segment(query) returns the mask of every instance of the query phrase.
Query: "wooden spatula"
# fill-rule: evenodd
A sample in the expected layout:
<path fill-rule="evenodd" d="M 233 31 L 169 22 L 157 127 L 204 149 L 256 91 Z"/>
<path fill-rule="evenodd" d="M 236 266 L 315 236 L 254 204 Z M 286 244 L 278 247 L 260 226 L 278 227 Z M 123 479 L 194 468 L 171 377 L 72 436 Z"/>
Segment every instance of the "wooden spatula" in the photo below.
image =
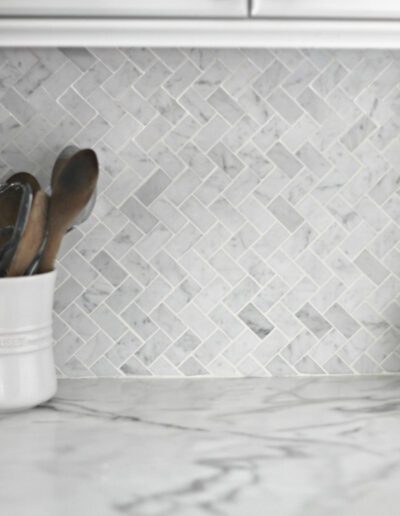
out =
<path fill-rule="evenodd" d="M 7 276 L 20 276 L 24 275 L 37 254 L 45 237 L 46 229 L 47 216 L 48 196 L 40 189 L 34 197 L 28 221 L 11 262 L 7 272 Z"/>
<path fill-rule="evenodd" d="M 60 170 L 54 182 L 52 193 L 49 203 L 47 224 L 48 236 L 47 242 L 39 267 L 39 272 L 48 272 L 54 269 L 55 261 L 64 235 L 73 222 L 88 202 L 96 188 L 98 176 L 98 162 L 97 157 L 94 151 L 90 149 L 85 149 L 74 154 Z"/>

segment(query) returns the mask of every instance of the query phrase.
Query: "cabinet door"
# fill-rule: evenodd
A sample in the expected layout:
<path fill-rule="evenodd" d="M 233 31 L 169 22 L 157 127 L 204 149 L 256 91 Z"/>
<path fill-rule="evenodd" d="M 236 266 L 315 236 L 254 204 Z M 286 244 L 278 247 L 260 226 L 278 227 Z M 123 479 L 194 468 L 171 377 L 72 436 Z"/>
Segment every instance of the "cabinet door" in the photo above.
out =
<path fill-rule="evenodd" d="M 165 17 L 243 17 L 247 16 L 247 0 L 0 0 L 0 16 L 18 16 L 22 17 L 33 16 L 67 17 L 92 16 L 118 17 L 122 16 L 137 17 L 152 17 L 156 18 Z"/>
<path fill-rule="evenodd" d="M 298 17 L 311 18 L 353 18 L 357 19 L 384 18 L 400 18 L 400 0 L 252 0 L 251 14 L 256 17 L 271 17 L 294 18 Z"/>

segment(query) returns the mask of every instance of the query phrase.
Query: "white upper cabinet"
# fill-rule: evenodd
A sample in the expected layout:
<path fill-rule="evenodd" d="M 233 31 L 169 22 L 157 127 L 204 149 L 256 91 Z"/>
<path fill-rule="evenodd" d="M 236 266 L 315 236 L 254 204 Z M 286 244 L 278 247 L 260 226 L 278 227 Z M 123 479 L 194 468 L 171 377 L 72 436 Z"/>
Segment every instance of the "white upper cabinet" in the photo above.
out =
<path fill-rule="evenodd" d="M 400 18 L 400 0 L 252 0 L 252 4 L 251 15 L 257 17 L 305 18 L 322 18 L 341 19 L 345 18 L 360 19 L 367 19 Z"/>
<path fill-rule="evenodd" d="M 96 16 L 107 17 L 143 17 L 160 18 L 171 17 L 175 18 L 186 17 L 205 17 L 216 18 L 247 17 L 247 0 L 0 0 L 0 16 L 27 17 L 32 16 L 67 17 Z"/>

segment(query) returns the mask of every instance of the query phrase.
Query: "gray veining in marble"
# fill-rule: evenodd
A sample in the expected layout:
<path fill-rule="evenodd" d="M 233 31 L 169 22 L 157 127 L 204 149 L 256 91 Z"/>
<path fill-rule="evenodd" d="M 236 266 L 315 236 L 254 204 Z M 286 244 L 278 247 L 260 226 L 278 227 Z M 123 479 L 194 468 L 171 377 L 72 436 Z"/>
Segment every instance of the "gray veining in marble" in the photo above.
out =
<path fill-rule="evenodd" d="M 17 170 L 30 170 L 46 185 L 57 153 L 68 144 L 95 147 L 102 165 L 98 201 L 93 216 L 66 238 L 59 261 L 54 323 L 58 374 L 64 377 L 123 376 L 223 376 L 400 373 L 400 109 L 400 54 L 398 50 L 77 48 L 73 49 L 0 48 L 0 179 Z"/>
<path fill-rule="evenodd" d="M 400 381 L 398 376 L 352 377 L 307 379 L 303 378 L 230 379 L 68 380 L 62 381 L 56 398 L 43 406 L 28 412 L 0 416 L 0 510 L 8 516 L 69 516 L 73 514 L 152 516 L 205 516 L 211 514 L 234 516 L 272 514 L 282 516 L 373 516 L 379 513 L 391 516 L 398 515 L 400 471 L 399 439 L 400 431 Z"/>

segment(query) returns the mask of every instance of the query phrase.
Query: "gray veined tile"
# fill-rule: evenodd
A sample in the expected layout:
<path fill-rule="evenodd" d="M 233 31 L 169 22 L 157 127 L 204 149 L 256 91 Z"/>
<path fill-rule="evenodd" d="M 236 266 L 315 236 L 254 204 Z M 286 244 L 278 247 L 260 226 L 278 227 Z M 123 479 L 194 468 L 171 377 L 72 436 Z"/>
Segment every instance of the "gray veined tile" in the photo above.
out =
<path fill-rule="evenodd" d="M 194 300 L 194 304 L 201 309 L 204 313 L 208 313 L 227 295 L 231 288 L 227 282 L 220 277 L 218 276 L 207 285 L 202 288 L 201 292 L 198 293 Z"/>
<path fill-rule="evenodd" d="M 285 91 L 278 87 L 273 91 L 271 95 L 267 97 L 267 101 L 274 109 L 278 113 L 289 123 L 292 124 L 296 122 L 303 114 L 303 112 L 300 108 Z"/>
<path fill-rule="evenodd" d="M 56 291 L 55 296 L 54 307 L 55 313 L 60 313 L 81 294 L 83 288 L 73 277 L 69 277 Z"/>
<path fill-rule="evenodd" d="M 102 304 L 93 312 L 91 316 L 94 321 L 98 324 L 109 337 L 115 340 L 121 337 L 126 331 L 127 327 L 119 317 L 106 305 Z"/>
<path fill-rule="evenodd" d="M 178 366 L 192 354 L 200 344 L 201 340 L 195 335 L 191 331 L 186 331 L 180 338 L 171 344 L 165 354 L 166 357 L 176 366 Z"/>
<path fill-rule="evenodd" d="M 363 116 L 360 120 L 355 123 L 343 137 L 341 141 L 346 146 L 348 150 L 353 151 L 359 146 L 362 142 L 376 127 L 376 126 L 367 116 Z"/>
<path fill-rule="evenodd" d="M 268 152 L 267 154 L 271 161 L 286 174 L 289 178 L 293 178 L 303 167 L 302 163 L 292 154 L 278 141 Z"/>
<path fill-rule="evenodd" d="M 55 346 L 54 355 L 57 366 L 62 366 L 66 362 L 82 347 L 84 347 L 84 341 L 73 332 L 70 331 L 61 338 L 58 341 Z"/>
<path fill-rule="evenodd" d="M 134 303 L 128 306 L 128 307 L 121 315 L 124 321 L 143 339 L 147 339 L 157 331 L 157 327 L 151 319 Z"/>
<path fill-rule="evenodd" d="M 143 231 L 147 233 L 157 224 L 157 219 L 146 208 L 132 197 L 129 197 L 124 203 L 121 208 L 124 214 L 136 225 Z"/>
<path fill-rule="evenodd" d="M 233 98 L 228 95 L 222 88 L 219 88 L 210 95 L 207 100 L 211 106 L 213 106 L 220 115 L 232 125 L 235 124 L 244 113 L 242 109 Z"/>
<path fill-rule="evenodd" d="M 306 88 L 297 99 L 299 103 L 309 115 L 322 125 L 333 113 L 331 109 L 326 102 L 311 89 L 310 88 Z"/>
<path fill-rule="evenodd" d="M 224 196 L 230 203 L 234 205 L 240 202 L 246 194 L 248 194 L 253 191 L 256 186 L 260 183 L 260 180 L 254 172 L 249 167 L 240 173 L 231 183 L 229 187 L 224 191 Z M 225 185 L 230 182 L 228 181 Z"/>
<path fill-rule="evenodd" d="M 144 312 L 148 313 L 152 310 L 168 295 L 172 288 L 161 276 L 157 276 L 136 298 L 136 303 Z"/>
<path fill-rule="evenodd" d="M 251 171 L 255 173 L 258 178 L 262 179 L 269 174 L 273 167 L 273 166 L 269 159 L 259 151 L 257 147 L 253 143 L 249 142 L 243 147 L 242 147 L 238 153 L 238 155 L 242 162 L 247 164 Z"/>
<path fill-rule="evenodd" d="M 167 120 L 174 125 L 180 121 L 186 114 L 184 110 L 176 101 L 176 100 L 169 95 L 161 88 L 157 89 L 149 99 L 150 104 Z"/>
<path fill-rule="evenodd" d="M 356 258 L 355 263 L 372 281 L 378 285 L 383 282 L 386 277 L 388 276 L 389 272 L 382 264 L 367 251 L 365 250 Z"/>
<path fill-rule="evenodd" d="M 100 331 L 98 333 L 77 351 L 76 355 L 78 359 L 82 362 L 88 367 L 90 367 L 106 353 L 113 345 L 113 341 L 107 335 Z"/>
<path fill-rule="evenodd" d="M 54 320 L 58 372 L 65 377 L 110 376 L 182 376 L 287 375 L 399 373 L 400 353 L 398 348 L 400 255 L 399 246 L 400 195 L 398 134 L 400 109 L 398 53 L 391 51 L 302 49 L 151 49 L 147 48 L 0 49 L 0 178 L 18 169 L 34 172 L 46 188 L 56 154 L 69 143 L 95 148 L 101 164 L 98 201 L 92 218 L 65 238 L 60 253 Z M 262 341 L 238 315 L 249 303 L 275 327 Z M 174 364 L 165 353 L 185 334 L 194 334 L 197 345 Z"/>
<path fill-rule="evenodd" d="M 167 298 L 165 302 L 168 307 L 176 313 L 181 311 L 186 305 L 190 303 L 195 296 L 201 291 L 201 287 L 194 280 L 190 278 L 186 278 Z"/>
<path fill-rule="evenodd" d="M 279 329 L 289 338 L 293 338 L 302 330 L 302 326 L 296 318 L 294 314 L 288 311 L 281 303 L 277 303 L 273 308 L 268 311 L 268 316 L 274 326 Z"/>
<path fill-rule="evenodd" d="M 172 236 L 171 232 L 162 224 L 159 224 L 154 228 L 147 234 L 137 243 L 136 247 L 138 251 L 144 258 L 148 260 L 162 247 L 169 241 Z"/>
<path fill-rule="evenodd" d="M 254 228 L 251 224 L 245 224 L 239 231 L 235 233 L 225 246 L 224 248 L 227 253 L 235 259 L 238 259 L 242 254 L 248 250 L 255 241 L 259 238 L 259 234 Z"/>
<path fill-rule="evenodd" d="M 230 125 L 220 116 L 217 114 L 208 122 L 201 129 L 194 138 L 194 142 L 198 145 L 203 152 L 207 151 L 230 129 Z"/>
<path fill-rule="evenodd" d="M 259 290 L 260 288 L 250 277 L 246 276 L 229 294 L 224 300 L 225 305 L 229 307 L 235 314 L 246 304 L 250 301 Z"/>
<path fill-rule="evenodd" d="M 202 231 L 205 232 L 213 226 L 216 222 L 215 217 L 211 214 L 209 210 L 204 207 L 194 196 L 190 196 L 180 207 L 181 212 L 186 215 L 187 218 Z"/>
<path fill-rule="evenodd" d="M 151 372 L 135 357 L 131 356 L 125 363 L 121 365 L 120 370 L 127 376 L 150 376 Z"/>
<path fill-rule="evenodd" d="M 235 338 L 242 333 L 245 327 L 237 317 L 222 304 L 218 304 L 212 311 L 209 315 L 210 318 L 215 324 L 218 327 L 231 339 Z"/>
<path fill-rule="evenodd" d="M 104 251 L 100 251 L 91 261 L 91 263 L 114 287 L 118 287 L 127 275 L 126 273 L 114 259 Z"/>
<path fill-rule="evenodd" d="M 274 357 L 270 362 L 265 365 L 266 369 L 274 376 L 290 376 L 294 374 L 294 370 L 282 357 L 278 355 L 278 356 Z"/>
<path fill-rule="evenodd" d="M 192 303 L 190 303 L 179 314 L 181 319 L 186 325 L 189 328 L 202 340 L 203 340 L 210 336 L 216 329 L 216 327 L 212 320 L 204 314 Z"/>
<path fill-rule="evenodd" d="M 222 353 L 225 358 L 232 364 L 236 366 L 243 358 L 252 353 L 254 349 L 258 346 L 260 341 L 254 333 L 250 330 L 245 330 L 240 336 L 236 338 L 226 350 Z"/>
<path fill-rule="evenodd" d="M 319 338 L 323 337 L 331 328 L 331 324 L 316 310 L 308 302 L 295 314 L 298 318 L 313 334 Z"/>
<path fill-rule="evenodd" d="M 218 330 L 201 343 L 193 353 L 195 357 L 199 360 L 202 365 L 206 367 L 217 355 L 221 353 L 226 346 L 231 342 L 227 335 L 220 330 Z"/>
<path fill-rule="evenodd" d="M 88 123 L 90 119 L 94 117 L 96 113 L 94 109 L 79 95 L 70 87 L 57 101 L 73 116 L 83 125 Z"/>
<path fill-rule="evenodd" d="M 132 223 L 128 223 L 119 231 L 115 235 L 111 241 L 105 246 L 105 250 L 115 258 L 120 260 L 133 246 L 142 236 L 142 234 Z"/>
<path fill-rule="evenodd" d="M 180 369 L 184 375 L 189 377 L 192 376 L 205 376 L 209 374 L 207 370 L 201 366 L 201 364 L 193 357 L 189 357 L 180 367 Z"/>
<path fill-rule="evenodd" d="M 267 264 L 256 255 L 253 251 L 250 250 L 242 256 L 239 261 L 240 264 L 248 273 L 259 285 L 263 286 L 272 279 L 275 273 L 271 270 Z"/>
<path fill-rule="evenodd" d="M 228 75 L 229 71 L 226 67 L 220 60 L 216 60 L 202 73 L 194 83 L 194 88 L 199 95 L 204 98 L 208 96 L 219 87 Z"/>
<path fill-rule="evenodd" d="M 164 276 L 171 285 L 176 285 L 184 279 L 186 275 L 185 271 L 183 270 L 175 260 L 164 251 L 162 250 L 151 260 L 152 266 L 163 276 Z"/>
<path fill-rule="evenodd" d="M 301 332 L 292 340 L 289 343 L 280 353 L 285 360 L 289 363 L 296 366 L 298 368 L 298 364 L 305 356 L 310 349 L 314 346 L 316 342 L 316 338 L 313 334 L 306 330 Z M 303 369 L 307 366 L 303 363 Z"/>
<path fill-rule="evenodd" d="M 166 249 L 171 255 L 174 259 L 180 259 L 186 252 L 192 248 L 201 237 L 201 233 L 192 223 L 188 223 L 167 243 Z"/>
<path fill-rule="evenodd" d="M 114 366 L 119 368 L 142 344 L 142 340 L 136 335 L 132 332 L 129 331 L 114 343 L 113 347 L 106 352 L 105 356 Z"/>
<path fill-rule="evenodd" d="M 90 317 L 83 312 L 76 304 L 72 304 L 63 312 L 62 317 L 63 321 L 68 325 L 83 339 L 88 339 L 92 337 L 98 330 L 98 326 L 94 323 Z"/>
<path fill-rule="evenodd" d="M 167 175 L 163 171 L 159 169 L 134 193 L 141 201 L 146 207 L 153 202 L 165 189 L 171 182 Z"/>
<path fill-rule="evenodd" d="M 142 292 L 142 288 L 132 277 L 128 277 L 119 287 L 112 292 L 106 300 L 106 304 L 116 313 L 120 313 L 129 304 Z"/>
<path fill-rule="evenodd" d="M 137 136 L 135 140 L 142 149 L 147 152 L 171 129 L 171 125 L 163 116 L 159 115 L 159 116 L 150 121 L 145 127 Z"/>
<path fill-rule="evenodd" d="M 275 219 L 259 201 L 253 196 L 249 194 L 244 200 L 238 207 L 241 214 L 245 216 L 251 224 L 253 224 L 258 231 L 263 235 L 268 229 L 272 227 L 275 222 Z"/>
<path fill-rule="evenodd" d="M 143 125 L 147 124 L 156 116 L 157 112 L 155 108 L 146 100 L 142 96 L 132 89 L 128 88 L 119 99 L 120 105 L 123 106 L 126 112 L 133 116 L 136 121 Z"/>
<path fill-rule="evenodd" d="M 160 356 L 149 368 L 154 376 L 168 377 L 172 377 L 183 376 L 183 374 L 171 364 L 171 362 L 167 360 L 164 356 Z"/>
<path fill-rule="evenodd" d="M 167 146 L 162 142 L 161 142 L 150 150 L 150 155 L 154 162 L 164 171 L 165 171 L 170 178 L 173 179 L 178 176 L 180 172 L 184 169 L 184 164 L 180 158 Z"/>
<path fill-rule="evenodd" d="M 167 79 L 164 85 L 164 89 L 176 98 L 185 91 L 187 87 L 189 87 L 199 74 L 199 70 L 189 61 L 184 61 L 182 65 Z"/>
<path fill-rule="evenodd" d="M 354 334 L 360 327 L 357 321 L 352 318 L 338 303 L 334 303 L 325 313 L 324 315 L 347 339 L 351 338 Z"/>
<path fill-rule="evenodd" d="M 156 88 L 157 88 L 170 76 L 170 72 L 166 66 L 160 61 L 156 61 L 140 78 L 135 84 L 135 89 L 141 94 L 145 97 L 148 98 Z"/>
<path fill-rule="evenodd" d="M 153 267 L 147 262 L 135 251 L 131 250 L 125 255 L 121 261 L 121 263 L 130 274 L 135 278 L 143 285 L 148 285 L 157 275 L 157 274 Z"/>
<path fill-rule="evenodd" d="M 307 141 L 296 153 L 297 158 L 310 170 L 318 177 L 322 177 L 331 169 L 332 165 L 313 145 L 308 142 Z"/>
<path fill-rule="evenodd" d="M 256 92 L 264 98 L 270 94 L 289 74 L 288 70 L 280 61 L 276 60 L 265 70 L 265 72 L 261 75 L 253 82 L 253 86 Z"/>
<path fill-rule="evenodd" d="M 240 319 L 260 338 L 258 339 L 263 339 L 272 331 L 273 327 L 272 323 L 251 303 L 244 307 L 239 314 Z"/>
<path fill-rule="evenodd" d="M 155 360 L 161 356 L 171 343 L 171 340 L 161 331 L 159 331 L 151 337 L 135 352 L 135 356 L 148 368 Z"/>
<path fill-rule="evenodd" d="M 214 161 L 216 165 L 220 167 L 229 177 L 233 178 L 237 176 L 244 167 L 244 165 L 241 160 L 236 157 L 222 142 L 219 142 L 208 152 L 208 156 Z"/>
<path fill-rule="evenodd" d="M 269 204 L 268 208 L 271 212 L 289 231 L 294 232 L 300 225 L 304 220 L 302 216 L 291 206 L 281 197 L 277 197 L 273 202 Z"/>
<path fill-rule="evenodd" d="M 223 197 L 219 197 L 219 198 L 215 200 L 209 208 L 212 213 L 231 231 L 236 231 L 242 226 L 245 221 L 239 211 L 234 207 Z"/>
<path fill-rule="evenodd" d="M 368 353 L 376 362 L 380 364 L 390 356 L 392 352 L 398 349 L 400 340 L 399 339 L 400 335 L 396 330 L 391 328 L 385 333 L 377 340 L 373 344 L 368 347 Z"/>
<path fill-rule="evenodd" d="M 215 168 L 215 164 L 194 144 L 189 142 L 180 150 L 179 156 L 186 164 L 190 169 L 197 173 L 200 178 L 205 178 Z"/>
<path fill-rule="evenodd" d="M 269 362 L 276 356 L 286 347 L 288 343 L 288 339 L 277 329 L 273 329 L 267 336 L 264 340 L 262 340 L 257 348 L 252 352 L 251 356 L 264 366 Z"/>
<path fill-rule="evenodd" d="M 336 375 L 334 374 L 342 375 L 349 374 L 353 374 L 353 370 L 349 368 L 349 367 L 340 357 L 336 356 L 334 356 L 325 363 L 324 366 L 325 372 L 326 370 L 328 374 Z"/>
<path fill-rule="evenodd" d="M 102 87 L 113 97 L 116 98 L 120 97 L 140 76 L 140 73 L 135 66 L 134 66 L 128 60 L 108 79 L 104 83 Z"/>
<path fill-rule="evenodd" d="M 89 287 L 84 290 L 77 301 L 77 305 L 81 307 L 87 314 L 91 314 L 103 301 L 106 298 L 114 291 L 114 286 L 108 281 L 104 278 L 98 277 Z"/>
<path fill-rule="evenodd" d="M 224 251 L 218 251 L 209 261 L 210 265 L 212 265 L 217 272 L 233 286 L 239 282 L 245 275 L 245 273 L 242 268 L 237 265 Z"/>
<path fill-rule="evenodd" d="M 111 72 L 103 62 L 98 61 L 81 76 L 76 66 L 72 62 L 68 62 L 54 75 L 47 80 L 44 86 L 46 89 L 56 97 L 65 89 L 66 80 L 70 81 L 74 75 L 77 79 L 74 83 L 74 89 L 85 98 L 93 92 L 97 88 L 101 86 L 111 74 Z"/>

